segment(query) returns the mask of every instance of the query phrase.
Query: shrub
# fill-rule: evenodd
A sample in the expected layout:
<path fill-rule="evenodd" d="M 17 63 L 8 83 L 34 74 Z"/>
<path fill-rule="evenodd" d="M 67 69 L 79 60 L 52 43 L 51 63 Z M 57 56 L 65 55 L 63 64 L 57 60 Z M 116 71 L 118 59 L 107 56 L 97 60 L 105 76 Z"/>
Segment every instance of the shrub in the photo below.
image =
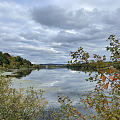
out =
<path fill-rule="evenodd" d="M 36 120 L 42 116 L 43 112 L 44 109 L 47 103 L 47 102 L 42 96 L 43 92 L 41 90 L 39 91 L 33 90 L 33 88 L 30 88 L 27 90 L 20 89 L 18 92 L 17 90 L 10 87 L 11 82 L 11 78 L 5 78 L 5 76 L 1 76 L 0 79 L 0 119 L 4 120 Z"/>

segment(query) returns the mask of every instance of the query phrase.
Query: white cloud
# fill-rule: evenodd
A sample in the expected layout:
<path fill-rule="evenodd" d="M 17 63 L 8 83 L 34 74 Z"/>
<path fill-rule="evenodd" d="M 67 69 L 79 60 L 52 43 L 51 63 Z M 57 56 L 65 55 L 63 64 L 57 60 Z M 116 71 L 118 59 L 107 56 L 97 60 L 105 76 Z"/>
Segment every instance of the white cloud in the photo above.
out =
<path fill-rule="evenodd" d="M 36 1 L 29 0 L 29 4 L 23 0 L 19 1 L 11 0 L 12 1 L 6 0 L 4 1 L 0 0 L 0 50 L 2 51 L 11 53 L 13 55 L 20 55 L 25 58 L 30 60 L 35 63 L 66 63 L 69 59 L 69 55 L 70 51 L 78 50 L 76 49 L 81 46 L 85 48 L 86 51 L 93 53 L 104 54 L 105 52 L 104 48 L 107 44 L 105 41 L 110 34 L 119 34 L 120 28 L 120 11 L 119 7 L 120 1 L 116 0 L 116 3 L 112 0 L 81 0 L 77 1 L 71 0 L 65 0 L 61 2 L 61 0 L 54 0 L 38 1 L 38 5 L 36 5 Z M 40 2 L 41 4 L 39 8 Z"/>

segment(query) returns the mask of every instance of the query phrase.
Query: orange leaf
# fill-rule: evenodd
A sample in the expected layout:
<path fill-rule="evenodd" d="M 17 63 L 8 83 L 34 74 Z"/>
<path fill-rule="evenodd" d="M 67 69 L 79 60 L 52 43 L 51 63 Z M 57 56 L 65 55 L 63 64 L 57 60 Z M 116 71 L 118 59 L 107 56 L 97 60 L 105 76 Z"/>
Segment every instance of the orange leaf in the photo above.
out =
<path fill-rule="evenodd" d="M 79 112 L 76 113 L 81 116 L 81 113 Z"/>
<path fill-rule="evenodd" d="M 75 111 L 77 111 L 77 108 L 73 107 L 72 109 Z"/>
<path fill-rule="evenodd" d="M 117 80 L 118 79 L 113 76 L 110 76 L 110 80 L 115 81 L 113 80 Z"/>
<path fill-rule="evenodd" d="M 71 114 L 70 112 L 69 116 L 73 116 L 72 112 Z"/>
<path fill-rule="evenodd" d="M 105 84 L 104 89 L 106 89 L 107 91 L 109 82 Z"/>
<path fill-rule="evenodd" d="M 86 119 L 86 116 L 84 116 L 83 119 Z"/>
<path fill-rule="evenodd" d="M 114 77 L 112 76 L 110 76 L 110 80 L 112 80 L 113 82 Z"/>
<path fill-rule="evenodd" d="M 104 83 L 106 79 L 106 76 L 102 75 L 101 78 Z"/>
<path fill-rule="evenodd" d="M 22 97 L 22 94 L 19 94 L 20 97 Z"/>
<path fill-rule="evenodd" d="M 85 119 L 87 119 L 85 118 L 87 117 L 82 115 L 82 118 Z"/>
<path fill-rule="evenodd" d="M 85 101 L 88 103 L 89 103 L 89 100 Z"/>
<path fill-rule="evenodd" d="M 115 71 L 111 69 L 110 72 L 111 73 L 113 73 Z"/>

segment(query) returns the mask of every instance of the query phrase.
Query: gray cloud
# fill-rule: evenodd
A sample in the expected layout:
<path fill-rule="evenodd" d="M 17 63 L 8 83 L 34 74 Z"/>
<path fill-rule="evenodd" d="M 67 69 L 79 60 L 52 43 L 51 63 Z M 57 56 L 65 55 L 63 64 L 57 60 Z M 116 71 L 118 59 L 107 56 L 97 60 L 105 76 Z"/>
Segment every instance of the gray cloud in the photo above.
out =
<path fill-rule="evenodd" d="M 52 4 L 55 3 L 57 5 L 68 9 L 71 10 L 71 9 L 74 10 L 81 8 L 84 8 L 88 10 L 93 10 L 91 9 L 97 8 L 101 10 L 110 10 L 111 11 L 117 9 L 115 8 L 119 8 L 120 2 L 119 0 L 114 0 L 116 1 L 110 0 L 75 0 L 77 1 L 71 0 L 65 0 L 61 2 L 61 0 L 51 0 L 53 1 Z"/>
<path fill-rule="evenodd" d="M 81 29 L 85 27 L 88 27 L 90 22 L 88 16 L 89 12 L 88 14 L 85 10 L 84 12 L 84 9 L 81 9 L 74 13 L 75 12 L 71 11 L 70 12 L 62 8 L 60 8 L 56 6 L 46 6 L 48 7 L 39 8 L 35 9 L 37 8 L 33 9 L 32 16 L 33 14 L 33 18 L 34 20 L 42 25 L 48 26 L 51 27 L 66 29 Z"/>
<path fill-rule="evenodd" d="M 99 30 L 103 30 L 107 28 L 119 26 L 120 20 L 118 16 L 120 16 L 120 9 L 118 9 L 114 11 L 109 11 L 94 9 L 91 11 L 86 10 L 82 8 L 75 11 L 69 11 L 65 9 L 57 7 L 58 6 L 46 6 L 48 7 L 38 8 L 34 8 L 32 12 L 33 20 L 34 20 L 38 23 L 39 23 L 44 26 L 50 27 L 50 28 L 67 29 L 81 30 L 82 29 L 90 29 L 94 30 L 95 33 L 101 31 Z"/>
<path fill-rule="evenodd" d="M 1 25 L 0 34 L 0 51 L 12 53 L 10 54 L 15 55 L 19 55 L 35 63 L 66 63 L 69 59 L 69 55 L 70 51 L 78 50 L 76 49 L 81 46 L 87 51 L 91 52 L 91 54 L 96 53 L 101 54 L 105 54 L 105 47 L 108 43 L 104 42 L 110 34 L 114 34 L 118 35 L 120 30 L 120 9 L 116 7 L 118 9 L 114 9 L 114 6 L 108 10 L 98 5 L 104 3 L 104 6 L 109 7 L 108 0 L 105 2 L 90 0 L 92 1 L 85 0 L 86 2 L 82 0 L 78 2 L 71 0 L 62 2 L 59 6 L 60 0 L 53 0 L 55 5 L 54 6 L 52 0 L 49 0 L 49 7 L 48 4 L 44 2 L 44 6 L 40 7 L 36 6 L 32 7 L 31 6 L 27 7 L 22 4 L 23 0 L 20 4 L 13 2 L 0 2 L 0 27 Z M 78 8 L 77 4 L 82 6 L 79 7 Z M 93 9 L 96 5 L 97 9 Z M 71 8 L 72 3 L 73 7 Z M 74 7 L 77 6 L 77 9 Z M 118 0 L 117 3 L 118 5 Z"/>

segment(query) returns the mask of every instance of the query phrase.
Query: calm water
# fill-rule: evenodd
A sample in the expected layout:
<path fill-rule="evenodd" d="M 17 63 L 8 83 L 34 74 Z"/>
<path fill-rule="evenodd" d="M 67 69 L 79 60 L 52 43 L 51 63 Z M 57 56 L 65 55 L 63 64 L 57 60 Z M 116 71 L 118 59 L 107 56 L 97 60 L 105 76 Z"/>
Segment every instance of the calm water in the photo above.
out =
<path fill-rule="evenodd" d="M 41 89 L 45 90 L 44 96 L 48 101 L 50 106 L 51 105 L 58 105 L 57 99 L 58 101 L 58 96 L 59 96 L 63 95 L 68 96 L 74 101 L 73 104 L 75 105 L 79 104 L 80 99 L 79 98 L 83 95 L 89 94 L 87 93 L 92 90 L 93 90 L 96 84 L 95 82 L 89 82 L 85 80 L 89 75 L 89 73 L 80 72 L 71 70 L 70 69 L 63 68 L 59 69 L 42 69 L 38 71 L 36 70 L 32 71 L 28 76 L 20 78 L 21 79 L 14 79 L 13 82 L 13 87 L 18 88 L 26 88 L 32 86 L 36 89 Z"/>

